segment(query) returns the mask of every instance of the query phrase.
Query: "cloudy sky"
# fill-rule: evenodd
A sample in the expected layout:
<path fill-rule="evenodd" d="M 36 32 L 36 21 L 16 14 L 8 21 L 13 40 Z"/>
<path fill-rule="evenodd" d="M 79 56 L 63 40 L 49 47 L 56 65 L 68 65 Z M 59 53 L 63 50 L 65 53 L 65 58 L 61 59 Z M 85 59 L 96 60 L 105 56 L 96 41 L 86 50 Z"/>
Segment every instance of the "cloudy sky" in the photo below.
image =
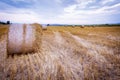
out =
<path fill-rule="evenodd" d="M 3 21 L 9 20 L 16 23 L 30 23 L 37 22 L 42 24 L 49 23 L 69 24 L 98 24 L 115 23 L 120 23 L 120 0 L 0 0 L 0 20 Z"/>

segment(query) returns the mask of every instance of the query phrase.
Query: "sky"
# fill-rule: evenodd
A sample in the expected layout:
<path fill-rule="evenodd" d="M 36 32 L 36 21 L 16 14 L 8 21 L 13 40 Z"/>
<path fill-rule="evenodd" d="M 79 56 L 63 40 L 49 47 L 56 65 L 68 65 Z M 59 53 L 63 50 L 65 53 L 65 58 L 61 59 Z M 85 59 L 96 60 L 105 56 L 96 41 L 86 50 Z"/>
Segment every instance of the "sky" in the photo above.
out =
<path fill-rule="evenodd" d="M 112 23 L 110 24 L 116 23 L 120 23 L 120 0 L 0 0 L 0 21 L 5 21 L 9 20 L 13 23 L 33 23 L 50 24 L 107 24 Z"/>

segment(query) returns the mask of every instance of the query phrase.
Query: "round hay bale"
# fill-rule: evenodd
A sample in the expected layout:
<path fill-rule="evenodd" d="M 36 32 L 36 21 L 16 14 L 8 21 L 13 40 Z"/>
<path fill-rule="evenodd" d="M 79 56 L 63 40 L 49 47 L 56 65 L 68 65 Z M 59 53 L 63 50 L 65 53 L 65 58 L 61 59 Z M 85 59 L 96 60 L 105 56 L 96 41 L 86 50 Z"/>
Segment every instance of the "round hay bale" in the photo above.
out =
<path fill-rule="evenodd" d="M 47 25 L 42 25 L 42 29 L 44 30 L 47 30 Z"/>
<path fill-rule="evenodd" d="M 8 32 L 7 47 L 7 51 L 8 55 L 11 54 L 17 54 L 28 53 L 35 52 L 37 47 L 38 47 L 37 44 L 38 40 L 37 42 L 38 39 L 40 42 L 41 39 L 40 38 L 42 37 L 38 38 L 39 35 L 40 37 L 42 32 L 41 30 L 42 30 L 40 26 L 38 29 L 38 26 L 31 25 L 27 25 L 23 24 L 25 25 L 19 24 L 14 24 L 10 26 Z M 40 30 L 36 30 L 39 29 L 40 29 Z"/>

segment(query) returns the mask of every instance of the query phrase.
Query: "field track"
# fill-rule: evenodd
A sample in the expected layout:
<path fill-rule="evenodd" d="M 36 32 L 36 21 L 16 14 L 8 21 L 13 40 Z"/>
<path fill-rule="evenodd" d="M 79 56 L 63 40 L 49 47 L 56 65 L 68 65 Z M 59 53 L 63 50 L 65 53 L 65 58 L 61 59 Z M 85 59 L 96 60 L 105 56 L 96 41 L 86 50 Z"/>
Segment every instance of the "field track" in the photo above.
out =
<path fill-rule="evenodd" d="M 85 36 L 75 34 L 69 31 L 50 30 L 48 31 L 43 31 L 42 42 L 43 43 L 38 43 L 40 47 L 36 53 L 27 54 L 23 55 L 14 55 L 14 57 L 10 56 L 8 59 L 6 56 L 6 47 L 7 35 L 5 34 L 1 36 L 0 37 L 0 80 L 49 80 L 119 80 L 120 78 L 120 37 L 118 36 L 113 36 L 112 34 L 106 35 L 102 35 L 90 33 Z M 98 41 L 101 40 L 102 42 Z M 95 40 L 98 39 L 100 40 Z"/>

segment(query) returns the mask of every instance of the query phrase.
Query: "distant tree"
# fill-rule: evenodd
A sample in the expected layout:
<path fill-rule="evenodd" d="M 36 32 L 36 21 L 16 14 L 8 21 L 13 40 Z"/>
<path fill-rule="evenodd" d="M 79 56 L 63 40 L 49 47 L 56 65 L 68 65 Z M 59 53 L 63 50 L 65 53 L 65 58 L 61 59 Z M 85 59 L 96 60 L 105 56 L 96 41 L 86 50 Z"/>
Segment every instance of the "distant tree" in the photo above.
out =
<path fill-rule="evenodd" d="M 7 24 L 10 24 L 10 21 L 7 21 Z"/>
<path fill-rule="evenodd" d="M 0 21 L 0 24 L 7 24 L 4 22 Z"/>
<path fill-rule="evenodd" d="M 47 24 L 47 26 L 50 26 L 50 24 Z"/>

